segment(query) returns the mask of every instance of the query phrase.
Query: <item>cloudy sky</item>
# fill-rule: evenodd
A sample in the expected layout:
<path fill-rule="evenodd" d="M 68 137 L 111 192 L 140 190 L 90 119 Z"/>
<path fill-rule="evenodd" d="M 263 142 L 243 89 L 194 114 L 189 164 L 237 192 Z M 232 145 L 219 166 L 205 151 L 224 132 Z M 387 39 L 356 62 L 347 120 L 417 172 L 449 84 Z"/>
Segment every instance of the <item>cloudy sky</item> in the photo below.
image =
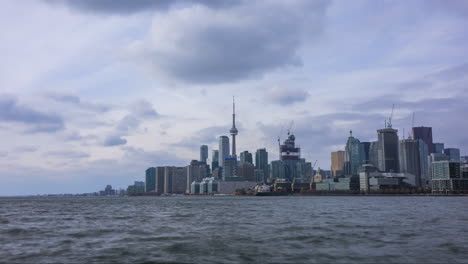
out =
<path fill-rule="evenodd" d="M 285 137 L 286 128 L 294 120 L 293 130 L 307 160 L 318 160 L 319 167 L 330 168 L 330 151 L 343 149 L 350 129 L 362 141 L 376 140 L 376 129 L 382 128 L 395 103 L 394 126 L 400 130 L 400 137 L 411 128 L 411 115 L 415 111 L 415 125 L 433 126 L 434 141 L 461 148 L 462 154 L 468 154 L 468 2 L 463 0 L 389 1 L 325 1 L 225 0 L 213 1 L 191 0 L 128 1 L 120 0 L 3 0 L 0 9 L 0 170 L 0 195 L 90 192 L 100 190 L 108 183 L 118 188 L 143 179 L 146 167 L 165 165 L 186 165 L 192 159 L 197 159 L 199 144 L 208 144 L 210 151 L 217 148 L 217 136 L 228 134 L 231 120 L 231 99 L 235 95 L 238 114 L 238 150 L 253 151 L 266 146 L 272 159 L 277 157 L 277 136 Z"/>

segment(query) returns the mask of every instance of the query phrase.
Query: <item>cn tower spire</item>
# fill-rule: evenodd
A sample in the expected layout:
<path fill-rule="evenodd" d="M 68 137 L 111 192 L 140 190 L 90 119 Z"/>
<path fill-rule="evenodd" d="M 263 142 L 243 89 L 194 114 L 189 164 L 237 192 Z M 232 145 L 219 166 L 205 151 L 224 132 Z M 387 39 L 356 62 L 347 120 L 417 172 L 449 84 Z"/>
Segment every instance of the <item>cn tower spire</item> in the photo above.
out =
<path fill-rule="evenodd" d="M 232 136 L 232 156 L 235 157 L 236 157 L 236 136 L 238 133 L 238 131 L 235 125 L 235 99 L 233 95 L 233 107 L 232 122 L 233 122 L 231 130 L 230 128 L 230 133 Z"/>

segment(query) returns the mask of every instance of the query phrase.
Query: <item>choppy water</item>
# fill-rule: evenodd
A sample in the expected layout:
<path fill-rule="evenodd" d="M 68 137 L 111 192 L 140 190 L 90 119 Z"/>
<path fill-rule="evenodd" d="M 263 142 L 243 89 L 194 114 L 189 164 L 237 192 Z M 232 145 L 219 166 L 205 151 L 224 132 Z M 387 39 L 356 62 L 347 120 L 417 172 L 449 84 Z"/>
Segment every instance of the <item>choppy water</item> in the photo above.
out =
<path fill-rule="evenodd" d="M 117 198 L 0 198 L 0 263 L 116 263 L 172 262 L 197 263 L 237 263 L 241 262 L 314 263 L 457 263 L 468 262 L 468 197 L 129 197 Z"/>

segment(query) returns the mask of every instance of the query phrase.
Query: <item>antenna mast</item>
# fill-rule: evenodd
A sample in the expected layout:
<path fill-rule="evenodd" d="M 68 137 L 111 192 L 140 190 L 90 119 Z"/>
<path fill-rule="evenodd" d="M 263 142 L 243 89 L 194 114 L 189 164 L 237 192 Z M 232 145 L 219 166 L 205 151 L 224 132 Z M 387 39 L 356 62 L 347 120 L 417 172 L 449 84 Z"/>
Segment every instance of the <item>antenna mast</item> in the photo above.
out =
<path fill-rule="evenodd" d="M 387 127 L 390 128 L 392 128 L 392 117 L 393 119 L 394 106 L 396 105 L 392 104 L 392 108 L 391 115 L 390 115 Z"/>

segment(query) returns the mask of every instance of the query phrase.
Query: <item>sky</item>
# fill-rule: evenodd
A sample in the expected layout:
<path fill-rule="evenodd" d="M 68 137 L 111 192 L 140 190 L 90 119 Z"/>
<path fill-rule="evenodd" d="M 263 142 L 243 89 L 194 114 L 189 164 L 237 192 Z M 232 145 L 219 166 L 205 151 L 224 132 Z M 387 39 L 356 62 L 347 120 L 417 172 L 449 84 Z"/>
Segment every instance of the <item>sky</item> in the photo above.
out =
<path fill-rule="evenodd" d="M 3 0 L 0 12 L 0 170 L 0 195 L 95 192 L 110 184 L 115 188 L 124 188 L 135 181 L 143 181 L 146 168 L 165 165 L 185 166 L 193 159 L 198 159 L 200 144 L 209 145 L 209 153 L 218 148 L 217 137 L 228 134 L 231 124 L 232 96 L 236 97 L 237 130 L 237 151 L 267 148 L 271 162 L 278 156 L 277 138 L 284 140 L 289 126 L 302 150 L 302 156 L 323 169 L 329 169 L 331 151 L 343 150 L 350 130 L 360 141 L 375 141 L 377 129 L 383 128 L 394 103 L 393 126 L 399 130 L 400 138 L 408 137 L 414 112 L 414 126 L 433 126 L 434 142 L 444 142 L 446 147 L 459 147 L 462 155 L 468 155 L 468 85 L 468 2 L 453 0 L 395 1 L 373 0 L 334 1 L 226 0 L 213 1 L 191 0 L 128 1 L 120 0 Z"/>

